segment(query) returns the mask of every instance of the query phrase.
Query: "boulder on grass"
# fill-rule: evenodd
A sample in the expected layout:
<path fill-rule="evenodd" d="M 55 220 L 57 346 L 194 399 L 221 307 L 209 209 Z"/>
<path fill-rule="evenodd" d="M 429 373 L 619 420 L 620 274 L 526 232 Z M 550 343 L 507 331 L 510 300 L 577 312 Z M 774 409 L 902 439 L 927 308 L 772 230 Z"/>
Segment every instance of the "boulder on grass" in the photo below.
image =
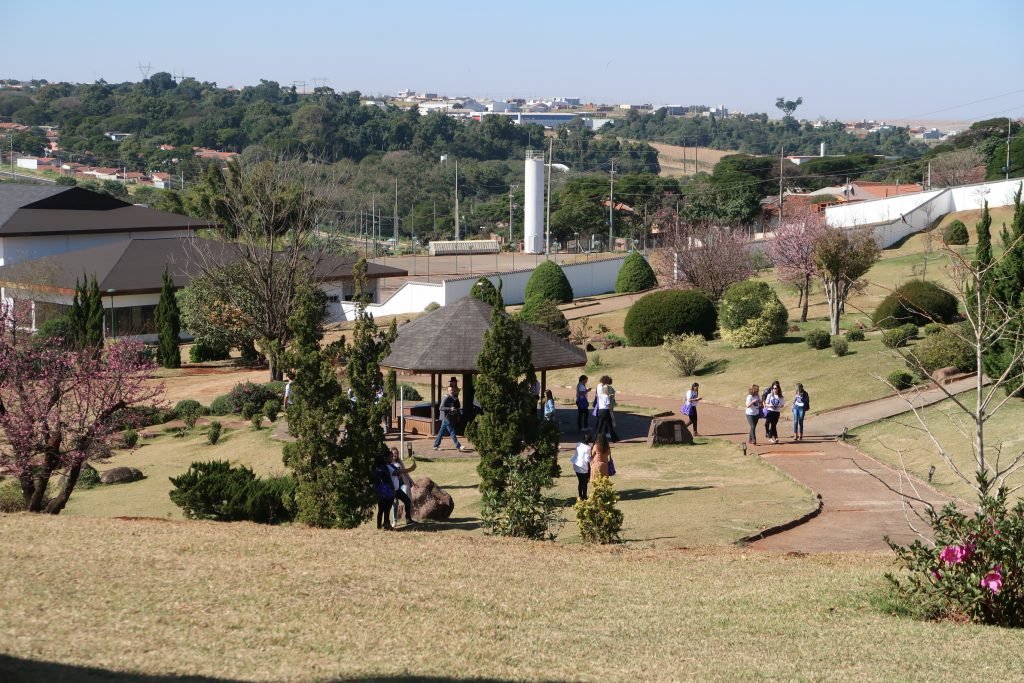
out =
<path fill-rule="evenodd" d="M 947 384 L 954 380 L 958 376 L 963 373 L 955 367 L 944 367 L 936 370 L 932 373 L 932 377 L 938 384 Z"/>
<path fill-rule="evenodd" d="M 129 483 L 141 480 L 145 477 L 139 469 L 128 467 L 116 467 L 100 473 L 100 480 L 102 484 L 114 484 Z"/>
<path fill-rule="evenodd" d="M 414 480 L 410 495 L 413 509 L 412 514 L 414 520 L 419 521 L 431 520 L 436 521 L 442 521 L 448 519 L 454 510 L 454 502 L 451 496 L 442 489 L 428 477 L 422 477 Z M 398 508 L 398 519 L 405 519 L 404 504 L 399 501 Z"/>
<path fill-rule="evenodd" d="M 671 417 L 654 417 L 650 424 L 647 442 L 647 447 L 669 444 L 693 444 L 693 437 L 688 428 L 686 420 L 673 414 Z"/>

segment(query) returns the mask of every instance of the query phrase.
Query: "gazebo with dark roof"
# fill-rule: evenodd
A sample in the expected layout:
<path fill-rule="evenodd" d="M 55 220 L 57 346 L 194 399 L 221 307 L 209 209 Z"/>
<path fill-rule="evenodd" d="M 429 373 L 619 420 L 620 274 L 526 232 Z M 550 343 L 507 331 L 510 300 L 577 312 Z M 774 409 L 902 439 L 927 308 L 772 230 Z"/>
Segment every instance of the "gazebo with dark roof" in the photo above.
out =
<path fill-rule="evenodd" d="M 441 399 L 441 376 L 450 373 L 463 374 L 464 406 L 472 405 L 473 397 L 472 377 L 477 371 L 477 358 L 482 350 L 484 334 L 491 328 L 492 306 L 472 297 L 466 297 L 451 305 L 440 308 L 400 327 L 389 356 L 380 363 L 384 367 L 414 373 L 429 373 L 431 377 L 430 432 L 435 433 L 436 411 Z M 587 361 L 586 353 L 574 345 L 536 326 L 520 322 L 522 333 L 531 340 L 531 354 L 534 368 L 541 373 L 541 391 L 546 390 L 546 371 L 551 370 L 585 366 Z"/>

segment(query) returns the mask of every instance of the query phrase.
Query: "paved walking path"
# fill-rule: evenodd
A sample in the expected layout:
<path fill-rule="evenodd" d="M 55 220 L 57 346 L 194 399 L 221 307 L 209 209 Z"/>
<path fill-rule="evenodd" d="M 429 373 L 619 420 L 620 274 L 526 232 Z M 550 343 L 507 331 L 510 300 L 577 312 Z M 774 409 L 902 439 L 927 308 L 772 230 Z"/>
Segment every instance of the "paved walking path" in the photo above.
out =
<path fill-rule="evenodd" d="M 907 521 L 913 521 L 918 529 L 925 527 L 905 505 L 899 490 L 939 506 L 949 499 L 921 481 L 904 476 L 897 470 L 835 439 L 847 427 L 851 428 L 905 412 L 909 408 L 903 397 L 889 397 L 807 418 L 804 441 L 791 441 L 791 421 L 780 422 L 780 435 L 786 438 L 777 445 L 764 439 L 763 422 L 758 427 L 759 444 L 747 448 L 821 496 L 823 504 L 820 514 L 797 527 L 755 542 L 752 547 L 765 550 L 793 552 L 886 551 L 885 535 L 900 543 L 910 543 L 916 538 Z M 702 436 L 727 439 L 742 445 L 747 439 L 747 426 L 742 409 L 703 403 L 699 410 L 698 427 Z M 678 411 L 680 400 L 657 396 L 631 395 L 621 397 L 624 403 L 662 410 Z M 926 405 L 942 400 L 946 395 L 934 388 L 915 397 L 915 405 Z M 953 394 L 973 388 L 973 378 L 947 385 Z"/>

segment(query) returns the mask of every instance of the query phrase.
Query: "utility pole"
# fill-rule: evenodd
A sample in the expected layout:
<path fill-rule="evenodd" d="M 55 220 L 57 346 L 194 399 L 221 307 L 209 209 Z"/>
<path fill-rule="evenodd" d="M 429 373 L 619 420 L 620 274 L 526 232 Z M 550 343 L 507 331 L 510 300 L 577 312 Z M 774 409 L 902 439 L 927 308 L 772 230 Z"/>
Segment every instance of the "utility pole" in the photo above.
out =
<path fill-rule="evenodd" d="M 930 190 L 932 189 L 931 172 L 931 161 L 929 161 L 927 171 L 927 189 Z"/>
<path fill-rule="evenodd" d="M 546 239 L 545 252 L 548 259 L 550 259 L 550 224 L 551 202 L 551 177 L 553 173 L 553 136 L 549 141 L 547 185 L 546 227 Z"/>
<path fill-rule="evenodd" d="M 458 176 L 458 161 L 456 158 L 455 167 L 455 241 L 460 241 L 460 218 L 459 214 L 460 210 L 459 205 Z"/>
<path fill-rule="evenodd" d="M 608 251 L 611 252 L 614 250 L 614 177 L 615 172 L 614 163 L 614 159 L 611 160 L 610 177 L 609 210 L 609 236 Z"/>
<path fill-rule="evenodd" d="M 394 246 L 396 253 L 398 249 L 399 235 L 398 201 L 398 179 L 396 176 L 395 183 L 395 193 L 394 216 L 393 235 L 395 242 Z"/>
<path fill-rule="evenodd" d="M 372 238 L 374 242 L 374 255 L 376 258 L 376 220 L 375 197 L 375 192 L 372 196 L 371 205 L 371 216 L 370 231 Z"/>
<path fill-rule="evenodd" d="M 784 202 L 783 178 L 784 168 L 783 170 L 784 158 L 784 147 L 780 147 L 780 169 L 779 192 L 779 225 L 781 226 L 783 219 L 783 200 Z"/>
<path fill-rule="evenodd" d="M 510 184 L 509 193 L 509 245 L 511 249 L 513 238 L 513 188 Z"/>
<path fill-rule="evenodd" d="M 1010 164 L 1010 153 L 1011 131 L 1011 120 L 1009 116 L 1008 117 L 1006 153 L 1005 179 L 1008 180 L 1009 178 Z"/>

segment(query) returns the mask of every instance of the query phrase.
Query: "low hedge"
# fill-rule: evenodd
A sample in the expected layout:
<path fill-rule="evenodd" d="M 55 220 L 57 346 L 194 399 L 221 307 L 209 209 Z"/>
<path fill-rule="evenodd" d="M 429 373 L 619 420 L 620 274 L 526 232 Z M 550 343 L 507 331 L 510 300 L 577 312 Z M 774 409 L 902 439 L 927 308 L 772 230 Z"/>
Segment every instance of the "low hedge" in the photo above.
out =
<path fill-rule="evenodd" d="M 883 345 L 889 348 L 895 348 L 905 346 L 907 342 L 917 337 L 918 329 L 916 325 L 910 323 L 888 330 L 883 333 L 882 340 Z"/>
<path fill-rule="evenodd" d="M 974 346 L 965 339 L 961 338 L 953 328 L 947 328 L 937 333 L 929 335 L 914 345 L 909 352 L 908 365 L 912 370 L 929 375 L 942 368 L 952 367 L 963 373 L 971 373 L 977 370 L 977 360 Z"/>
<path fill-rule="evenodd" d="M 624 325 L 624 330 L 630 346 L 660 346 L 667 335 L 690 334 L 698 334 L 707 339 L 713 338 L 717 325 L 717 313 L 713 302 L 704 294 L 695 290 L 664 290 L 650 293 L 642 297 L 631 306 L 627 314 Z"/>
<path fill-rule="evenodd" d="M 920 327 L 930 322 L 951 323 L 956 320 L 958 313 L 958 303 L 955 296 L 932 282 L 920 280 L 912 280 L 903 284 L 881 302 L 872 317 L 874 324 L 883 329 L 890 329 L 910 322 Z"/>

